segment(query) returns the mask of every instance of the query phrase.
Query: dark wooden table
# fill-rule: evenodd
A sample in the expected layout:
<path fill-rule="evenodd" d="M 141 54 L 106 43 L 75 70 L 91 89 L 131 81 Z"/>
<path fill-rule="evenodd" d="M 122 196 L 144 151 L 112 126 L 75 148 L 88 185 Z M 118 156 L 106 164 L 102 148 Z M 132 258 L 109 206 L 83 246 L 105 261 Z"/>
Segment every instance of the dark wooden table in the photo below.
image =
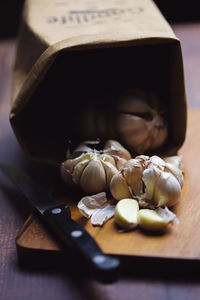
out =
<path fill-rule="evenodd" d="M 147 299 L 151 300 L 162 299 L 200 299 L 200 282 L 199 278 L 178 277 L 170 276 L 166 277 L 150 276 L 122 276 L 119 281 L 108 285 L 101 284 L 91 279 L 84 278 L 78 274 L 72 274 L 72 270 L 66 270 L 66 272 L 52 268 L 22 268 L 18 263 L 15 244 L 15 238 L 18 231 L 24 222 L 30 212 L 30 208 L 24 203 L 22 194 L 0 173 L 0 299 L 5 300 L 11 299 L 20 300 L 46 299 L 51 300 L 55 299 L 59 300 L 64 299 L 89 299 L 102 300 L 106 299 L 110 300 L 121 299 Z M 16 40 L 2 40 L 0 43 L 0 161 L 10 163 L 25 169 L 31 170 L 31 173 L 48 188 L 55 179 L 51 168 L 42 167 L 32 162 L 25 156 L 17 142 L 10 126 L 8 117 L 10 105 L 11 93 L 11 82 L 12 68 L 15 54 L 16 44 Z M 186 89 L 189 108 L 196 108 L 200 107 L 200 41 L 200 23 L 193 24 L 182 24 L 173 26 L 175 33 L 180 39 L 182 43 L 186 82 Z"/>

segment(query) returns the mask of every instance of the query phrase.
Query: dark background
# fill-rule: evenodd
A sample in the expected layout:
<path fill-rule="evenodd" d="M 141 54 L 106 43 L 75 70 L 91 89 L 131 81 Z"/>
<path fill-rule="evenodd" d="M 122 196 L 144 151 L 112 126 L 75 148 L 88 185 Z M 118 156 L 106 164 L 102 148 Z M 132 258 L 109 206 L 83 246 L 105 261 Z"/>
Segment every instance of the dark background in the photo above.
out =
<path fill-rule="evenodd" d="M 162 0 L 154 0 L 154 1 L 160 9 L 163 14 L 169 23 L 173 23 L 178 22 L 187 22 L 196 21 L 200 20 L 200 12 L 198 6 L 198 1 L 192 0 L 188 1 L 176 0 L 170 0 L 166 1 Z M 11 37 L 15 37 L 17 34 L 20 21 L 20 16 L 24 0 L 7 0 L 5 1 L 1 0 L 0 7 L 0 37 L 2 38 Z"/>

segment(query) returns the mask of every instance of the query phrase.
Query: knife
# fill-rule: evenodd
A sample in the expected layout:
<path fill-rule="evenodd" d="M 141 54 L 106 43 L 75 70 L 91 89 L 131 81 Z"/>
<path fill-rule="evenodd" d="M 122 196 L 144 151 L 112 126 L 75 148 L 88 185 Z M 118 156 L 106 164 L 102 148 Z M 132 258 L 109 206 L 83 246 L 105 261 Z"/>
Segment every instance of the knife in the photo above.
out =
<path fill-rule="evenodd" d="M 30 176 L 23 171 L 8 165 L 0 164 L 0 168 L 7 177 L 12 180 L 29 200 L 42 218 L 44 222 L 56 235 L 63 243 L 68 248 L 70 240 L 73 246 L 82 257 L 90 268 L 91 275 L 100 281 L 112 281 L 116 280 L 120 264 L 118 259 L 103 253 L 95 241 L 89 234 L 87 231 L 71 218 L 70 208 L 64 204 L 60 204 L 31 178 Z"/>

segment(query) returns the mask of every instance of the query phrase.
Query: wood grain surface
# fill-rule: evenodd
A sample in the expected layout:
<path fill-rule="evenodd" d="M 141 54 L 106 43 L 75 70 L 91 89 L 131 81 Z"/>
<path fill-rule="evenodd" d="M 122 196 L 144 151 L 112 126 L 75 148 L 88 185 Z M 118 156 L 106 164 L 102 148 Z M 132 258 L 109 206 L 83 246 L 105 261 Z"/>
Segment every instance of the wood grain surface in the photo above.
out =
<path fill-rule="evenodd" d="M 184 279 L 181 275 L 173 276 L 174 271 L 177 267 L 173 267 L 170 276 L 141 276 L 134 272 L 134 266 L 132 275 L 128 276 L 123 275 L 119 281 L 108 285 L 104 285 L 81 275 L 81 273 L 73 270 L 79 270 L 79 265 L 73 260 L 73 268 L 67 268 L 63 271 L 47 266 L 45 269 L 41 267 L 36 268 L 32 267 L 26 268 L 22 268 L 18 263 L 16 252 L 15 238 L 20 228 L 30 213 L 30 209 L 27 205 L 22 194 L 0 173 L 0 299 L 8 300 L 12 299 L 19 300 L 39 300 L 46 299 L 50 300 L 79 299 L 111 300 L 120 299 L 147 299 L 158 300 L 163 299 L 178 300 L 199 299 L 200 291 L 200 285 L 199 276 L 189 276 Z M 46 188 L 52 193 L 56 195 L 54 187 L 58 181 L 58 177 L 53 176 L 54 172 L 50 169 L 30 162 L 21 150 L 9 125 L 8 117 L 11 95 L 11 73 L 14 57 L 16 41 L 10 40 L 8 41 L 0 41 L 0 157 L 0 161 L 13 164 L 22 168 L 28 171 Z M 186 82 L 186 87 L 189 107 L 200 107 L 200 88 L 199 84 L 200 72 L 200 23 L 194 24 L 182 24 L 174 26 L 174 30 L 182 43 Z M 190 157 L 199 153 L 197 146 L 198 132 L 191 130 L 191 143 L 188 142 L 185 149 Z M 199 124 L 199 111 L 194 111 L 192 118 L 189 118 L 189 123 L 194 123 Z M 197 162 L 194 171 L 192 170 L 190 176 L 198 178 L 198 164 Z M 193 241 L 193 245 L 197 254 L 199 246 L 198 241 Z M 188 199 L 188 205 L 191 205 L 192 199 Z M 198 230 L 198 224 L 194 227 L 194 231 Z M 176 225 L 171 228 L 176 231 Z M 196 207 L 192 209 L 196 214 Z M 193 188 L 186 185 L 187 189 Z M 193 196 L 197 196 L 195 192 Z"/>

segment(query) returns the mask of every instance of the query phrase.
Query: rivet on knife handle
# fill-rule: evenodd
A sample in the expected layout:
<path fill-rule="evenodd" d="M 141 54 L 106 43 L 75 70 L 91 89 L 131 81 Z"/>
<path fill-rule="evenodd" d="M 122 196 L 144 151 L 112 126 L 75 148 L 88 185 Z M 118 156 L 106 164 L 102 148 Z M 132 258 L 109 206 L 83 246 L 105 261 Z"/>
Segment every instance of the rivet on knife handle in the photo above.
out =
<path fill-rule="evenodd" d="M 104 254 L 99 247 L 93 238 L 89 235 L 87 231 L 77 223 L 69 217 L 69 207 L 66 205 L 58 205 L 50 209 L 47 209 L 44 213 L 45 218 L 54 231 L 60 236 L 61 240 L 67 244 L 70 240 L 75 248 L 82 254 L 89 264 L 95 274 L 98 279 L 107 280 L 112 280 L 112 278 L 116 277 L 116 272 L 119 267 L 119 260 L 110 256 Z"/>

